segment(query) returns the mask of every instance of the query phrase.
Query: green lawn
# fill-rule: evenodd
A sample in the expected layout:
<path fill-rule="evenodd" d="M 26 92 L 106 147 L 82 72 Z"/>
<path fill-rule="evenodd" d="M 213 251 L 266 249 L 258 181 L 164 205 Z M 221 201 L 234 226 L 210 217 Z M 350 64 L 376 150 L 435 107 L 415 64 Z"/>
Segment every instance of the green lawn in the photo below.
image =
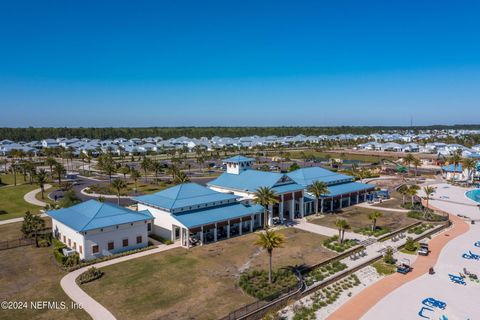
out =
<path fill-rule="evenodd" d="M 387 228 L 392 231 L 393 231 L 411 224 L 417 221 L 416 219 L 410 218 L 403 212 L 381 211 L 381 208 L 377 208 L 373 209 L 353 206 L 343 209 L 341 212 L 332 214 L 327 214 L 319 218 L 312 217 L 309 222 L 320 225 L 326 226 L 332 228 L 336 228 L 335 223 L 337 219 L 346 219 L 352 230 L 360 229 L 361 228 L 371 226 L 372 221 L 368 219 L 368 215 L 375 210 L 383 212 L 383 217 L 377 219 L 377 226 L 383 228 Z"/>
<path fill-rule="evenodd" d="M 11 240 L 15 240 L 23 237 L 23 235 L 20 230 L 21 228 L 22 222 L 14 222 L 16 223 L 11 223 L 0 225 L 0 241 Z M 51 218 L 47 217 L 43 217 L 45 218 L 41 218 L 45 221 L 45 227 L 51 227 Z"/>
<path fill-rule="evenodd" d="M 13 185 L 14 183 L 14 179 L 13 174 L 9 173 L 10 174 L 0 174 L 0 179 L 1 183 L 0 186 L 3 185 Z M 23 175 L 19 174 L 16 175 L 17 185 L 22 184 L 26 183 L 25 182 L 23 178 Z M 27 178 L 27 183 L 28 181 L 28 176 Z"/>
<path fill-rule="evenodd" d="M 250 234 L 187 250 L 178 248 L 110 266 L 102 269 L 105 273 L 102 278 L 81 286 L 108 309 L 119 319 L 216 319 L 243 305 L 254 301 L 255 299 L 243 292 L 238 286 L 238 280 L 242 271 L 255 269 L 264 270 L 268 264 L 268 255 L 253 244 L 258 235 Z M 291 228 L 282 230 L 286 237 L 285 247 L 274 251 L 273 260 L 275 268 L 287 266 L 318 263 L 336 255 L 320 245 L 325 237 Z"/>
<path fill-rule="evenodd" d="M 23 216 L 26 211 L 29 211 L 33 213 L 39 213 L 41 207 L 30 204 L 26 202 L 23 198 L 26 193 L 33 190 L 39 188 L 35 185 L 24 184 L 23 185 L 0 187 L 0 220 L 3 220 L 15 218 Z"/>
<path fill-rule="evenodd" d="M 0 298 L 4 301 L 35 301 L 64 302 L 70 307 L 71 301 L 61 288 L 60 284 L 60 280 L 66 273 L 55 266 L 52 258 L 52 248 L 37 248 L 29 246 L 5 250 L 0 251 Z M 91 319 L 84 310 L 50 310 L 46 309 L 42 310 L 33 310 L 29 308 L 28 310 L 0 310 L 0 320 L 7 319 L 23 320 L 40 319 Z"/>

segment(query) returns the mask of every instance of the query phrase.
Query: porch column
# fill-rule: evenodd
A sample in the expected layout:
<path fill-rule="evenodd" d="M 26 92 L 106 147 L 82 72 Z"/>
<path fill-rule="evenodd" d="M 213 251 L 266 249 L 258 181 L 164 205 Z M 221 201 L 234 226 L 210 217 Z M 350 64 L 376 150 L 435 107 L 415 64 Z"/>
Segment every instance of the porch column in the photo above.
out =
<path fill-rule="evenodd" d="M 187 245 L 187 249 L 191 248 L 190 247 L 190 234 L 189 229 L 186 229 L 186 233 L 187 243 L 186 241 Z"/>
<path fill-rule="evenodd" d="M 228 220 L 227 229 L 227 239 L 230 238 L 230 220 Z"/>
<path fill-rule="evenodd" d="M 200 242 L 202 246 L 204 241 L 204 239 L 203 241 L 204 237 L 204 233 L 203 224 L 201 227 L 200 238 Z"/>
<path fill-rule="evenodd" d="M 295 216 L 295 195 L 293 191 L 291 195 L 292 197 L 291 203 L 290 216 L 290 220 L 294 220 Z"/>
<path fill-rule="evenodd" d="M 351 206 L 351 194 L 349 194 L 348 201 L 348 206 Z"/>
<path fill-rule="evenodd" d="M 184 246 L 184 229 L 182 228 L 180 228 L 180 238 L 181 246 Z"/>
<path fill-rule="evenodd" d="M 304 216 L 304 200 L 303 191 L 301 194 L 301 198 L 299 200 L 299 205 L 300 215 L 302 219 Z"/>
<path fill-rule="evenodd" d="M 218 241 L 217 240 L 217 223 L 215 223 L 214 236 L 214 242 Z"/>
<path fill-rule="evenodd" d="M 360 203 L 359 202 L 359 192 L 357 192 L 356 199 L 356 204 Z"/>
<path fill-rule="evenodd" d="M 273 224 L 273 207 L 274 206 L 270 205 L 268 207 L 268 226 L 272 226 Z"/>
<path fill-rule="evenodd" d="M 250 224 L 250 232 L 253 232 L 254 216 L 255 215 L 251 215 Z"/>
<path fill-rule="evenodd" d="M 243 225 L 242 218 L 240 218 L 239 229 L 239 235 L 241 236 L 243 231 L 242 228 L 243 230 Z"/>
<path fill-rule="evenodd" d="M 283 225 L 284 219 L 284 198 L 283 194 L 281 194 L 281 198 L 279 206 L 279 211 L 280 221 Z"/>
<path fill-rule="evenodd" d="M 339 202 L 339 208 L 342 209 L 343 205 L 343 198 L 341 195 Z"/>
<path fill-rule="evenodd" d="M 366 193 L 364 193 L 363 196 L 363 200 L 365 203 L 366 199 Z"/>
<path fill-rule="evenodd" d="M 333 212 L 334 206 L 334 200 L 332 196 L 331 201 L 331 212 Z"/>

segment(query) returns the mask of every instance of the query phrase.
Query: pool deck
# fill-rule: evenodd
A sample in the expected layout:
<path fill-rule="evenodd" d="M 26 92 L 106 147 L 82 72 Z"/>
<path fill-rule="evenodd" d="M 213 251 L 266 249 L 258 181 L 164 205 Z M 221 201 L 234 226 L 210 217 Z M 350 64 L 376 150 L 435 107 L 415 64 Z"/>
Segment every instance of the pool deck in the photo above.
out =
<path fill-rule="evenodd" d="M 429 243 L 431 253 L 428 257 L 419 256 L 413 264 L 413 271 L 406 275 L 394 274 L 383 279 L 366 288 L 333 313 L 328 319 L 364 319 L 368 320 L 381 319 L 422 319 L 418 314 L 423 307 L 422 302 L 425 298 L 431 297 L 448 303 L 445 310 L 436 309 L 430 310 L 424 310 L 425 319 L 439 319 L 443 314 L 450 319 L 475 319 L 480 318 L 480 308 L 478 308 L 478 298 L 480 294 L 480 284 L 474 283 L 467 280 L 467 285 L 463 286 L 450 281 L 448 273 L 458 275 L 465 268 L 470 272 L 480 275 L 480 260 L 465 260 L 461 255 L 469 250 L 480 255 L 480 248 L 474 247 L 473 243 L 480 240 L 480 224 L 471 225 L 456 214 L 467 216 L 472 219 L 480 219 L 480 210 L 475 202 L 464 195 L 468 189 L 442 184 L 436 184 L 437 191 L 430 202 L 431 207 L 449 213 L 453 226 L 432 239 Z M 434 265 L 435 275 L 429 275 L 427 271 Z"/>

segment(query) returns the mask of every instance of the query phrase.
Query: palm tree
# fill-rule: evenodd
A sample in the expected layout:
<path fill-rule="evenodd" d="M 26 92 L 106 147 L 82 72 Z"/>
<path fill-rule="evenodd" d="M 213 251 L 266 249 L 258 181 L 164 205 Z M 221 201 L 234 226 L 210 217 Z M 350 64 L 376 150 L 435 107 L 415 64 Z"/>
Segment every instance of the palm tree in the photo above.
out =
<path fill-rule="evenodd" d="M 322 195 L 330 193 L 326 184 L 326 183 L 322 181 L 316 180 L 308 187 L 307 191 L 315 196 L 315 213 L 319 214 L 317 213 L 319 212 L 318 208 L 318 202 Z M 323 212 L 323 208 L 324 200 L 322 197 L 321 202 L 321 204 L 320 209 L 322 214 Z"/>
<path fill-rule="evenodd" d="M 470 181 L 472 172 L 476 169 L 476 165 L 477 161 L 475 159 L 471 158 L 466 158 L 462 160 L 462 166 L 464 170 L 467 170 L 467 181 Z"/>
<path fill-rule="evenodd" d="M 431 196 L 435 193 L 436 189 L 435 187 L 427 186 L 423 188 L 424 194 L 425 192 L 426 207 L 427 211 L 429 208 L 429 201 Z"/>
<path fill-rule="evenodd" d="M 130 168 L 127 166 L 123 166 L 119 168 L 118 171 L 119 173 L 123 174 L 124 178 L 125 182 L 126 180 L 126 173 L 127 175 L 130 171 Z"/>
<path fill-rule="evenodd" d="M 147 181 L 147 171 L 152 167 L 152 163 L 150 159 L 146 157 L 144 157 L 140 164 L 141 169 L 145 172 L 144 173 L 145 181 Z"/>
<path fill-rule="evenodd" d="M 36 182 L 39 186 L 41 190 L 41 198 L 44 199 L 44 188 L 45 184 L 47 181 L 47 175 L 45 170 L 44 169 L 40 169 L 38 173 L 36 173 L 35 178 Z"/>
<path fill-rule="evenodd" d="M 262 205 L 264 208 L 264 217 L 263 221 L 264 225 L 264 228 L 268 229 L 268 218 L 271 213 L 269 211 L 269 207 L 274 204 L 278 203 L 278 197 L 275 191 L 269 187 L 260 187 L 255 191 L 254 196 L 253 202 L 256 204 Z"/>
<path fill-rule="evenodd" d="M 368 216 L 368 219 L 372 221 L 372 231 L 373 233 L 376 229 L 376 227 L 377 219 L 382 217 L 383 215 L 383 213 L 379 211 L 373 211 L 375 212 L 371 212 Z"/>
<path fill-rule="evenodd" d="M 407 165 L 410 170 L 411 163 L 412 164 L 415 159 L 415 158 L 412 154 L 408 154 L 403 160 L 403 163 Z"/>
<path fill-rule="evenodd" d="M 337 228 L 339 232 L 339 239 L 340 243 L 343 243 L 344 239 L 345 230 L 350 229 L 350 225 L 348 223 L 345 219 L 337 219 L 335 223 L 335 225 Z"/>
<path fill-rule="evenodd" d="M 60 163 L 57 162 L 54 166 L 53 172 L 56 174 L 58 181 L 59 184 L 61 184 L 62 175 L 66 173 L 65 167 Z"/>
<path fill-rule="evenodd" d="M 413 159 L 412 163 L 415 169 L 415 179 L 416 179 L 418 172 L 418 167 L 421 166 L 422 163 L 420 159 L 416 158 L 414 158 L 414 161 Z"/>
<path fill-rule="evenodd" d="M 173 179 L 174 181 L 176 176 L 179 171 L 175 165 L 173 164 L 171 164 L 168 168 L 167 170 L 168 174 L 172 175 L 172 181 Z"/>
<path fill-rule="evenodd" d="M 38 215 L 33 215 L 28 210 L 25 214 L 24 219 L 22 223 L 21 230 L 23 234 L 27 237 L 31 237 L 33 233 L 33 235 L 35 239 L 36 247 L 38 247 L 38 232 L 44 228 L 45 226 L 45 221 Z"/>
<path fill-rule="evenodd" d="M 255 241 L 255 245 L 259 245 L 263 248 L 267 250 L 269 257 L 269 274 L 268 278 L 270 283 L 272 283 L 272 262 L 273 250 L 277 248 L 281 248 L 283 243 L 285 243 L 285 238 L 283 235 L 272 230 L 266 230 L 258 234 L 258 239 Z"/>
<path fill-rule="evenodd" d="M 151 167 L 154 172 L 155 176 L 155 181 L 157 184 L 158 180 L 158 176 L 162 169 L 162 164 L 158 161 L 153 161 Z"/>
<path fill-rule="evenodd" d="M 456 180 L 456 171 L 458 166 L 462 160 L 462 158 L 459 152 L 455 152 L 453 156 L 451 156 L 448 160 L 449 163 L 454 165 L 454 173 L 453 180 Z"/>
<path fill-rule="evenodd" d="M 408 193 L 408 189 L 409 189 L 407 185 L 405 184 L 401 185 L 397 190 L 402 196 L 402 204 L 405 204 L 405 197 Z"/>
<path fill-rule="evenodd" d="M 120 200 L 121 192 L 128 187 L 125 181 L 120 179 L 116 179 L 111 182 L 111 186 L 115 189 L 117 197 L 117 204 L 120 205 Z"/>
<path fill-rule="evenodd" d="M 420 187 L 416 184 L 409 186 L 407 190 L 407 193 L 410 197 L 411 195 L 411 200 L 412 208 L 414 203 L 414 198 L 417 194 L 418 190 L 420 190 Z"/>
<path fill-rule="evenodd" d="M 188 176 L 182 171 L 179 171 L 176 176 L 174 181 L 176 184 L 180 184 L 189 182 L 190 180 Z"/>
<path fill-rule="evenodd" d="M 130 177 L 134 180 L 135 190 L 135 194 L 137 191 L 137 184 L 138 180 L 141 176 L 140 172 L 137 170 L 133 168 L 131 170 Z"/>

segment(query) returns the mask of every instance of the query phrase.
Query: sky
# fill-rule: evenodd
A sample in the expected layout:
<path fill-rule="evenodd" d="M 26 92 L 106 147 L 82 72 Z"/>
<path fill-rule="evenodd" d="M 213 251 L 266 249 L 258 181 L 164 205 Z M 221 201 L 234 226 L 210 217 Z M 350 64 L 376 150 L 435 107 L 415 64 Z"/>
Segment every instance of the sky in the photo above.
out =
<path fill-rule="evenodd" d="M 57 127 L 154 126 L 280 126 L 395 125 L 413 125 L 480 124 L 480 1 L 405 0 L 401 1 L 338 0 L 322 1 L 250 1 L 168 0 L 146 1 L 15 1 L 0 1 L 0 127 L 52 126 Z"/>

